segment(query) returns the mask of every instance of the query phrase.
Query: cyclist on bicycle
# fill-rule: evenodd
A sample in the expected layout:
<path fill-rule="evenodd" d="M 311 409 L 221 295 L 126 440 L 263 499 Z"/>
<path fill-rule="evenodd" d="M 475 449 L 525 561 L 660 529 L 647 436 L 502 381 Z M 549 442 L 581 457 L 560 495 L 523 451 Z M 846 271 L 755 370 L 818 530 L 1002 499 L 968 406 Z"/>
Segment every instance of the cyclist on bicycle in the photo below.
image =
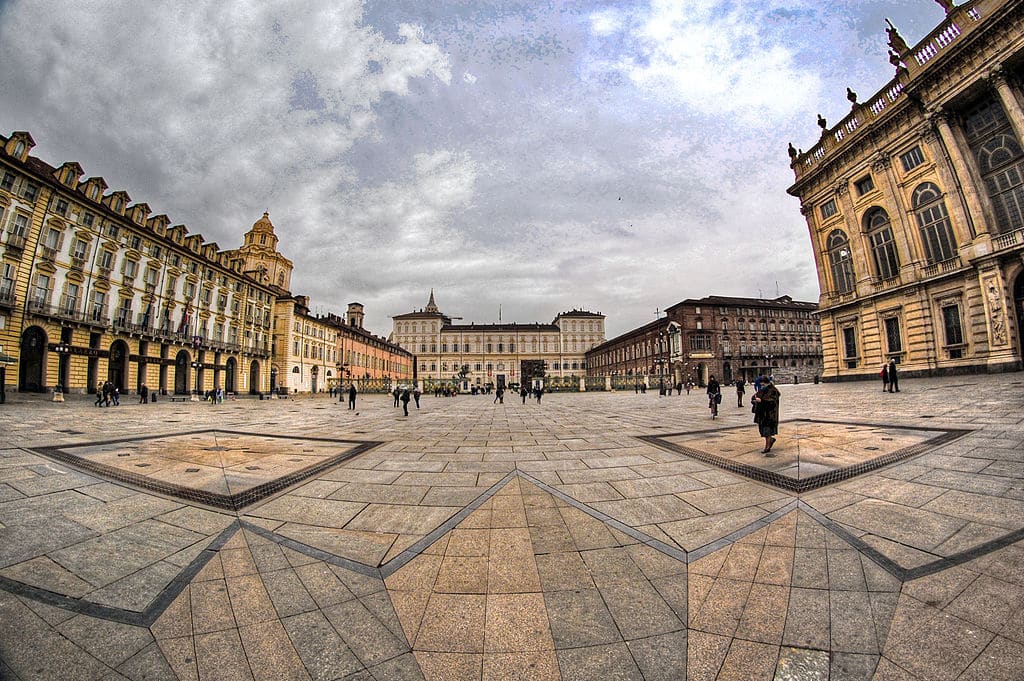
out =
<path fill-rule="evenodd" d="M 709 398 L 709 409 L 711 410 L 712 418 L 716 418 L 718 414 L 718 406 L 720 403 L 722 398 L 721 393 L 721 388 L 719 383 L 715 377 L 711 375 L 708 382 L 706 391 Z"/>

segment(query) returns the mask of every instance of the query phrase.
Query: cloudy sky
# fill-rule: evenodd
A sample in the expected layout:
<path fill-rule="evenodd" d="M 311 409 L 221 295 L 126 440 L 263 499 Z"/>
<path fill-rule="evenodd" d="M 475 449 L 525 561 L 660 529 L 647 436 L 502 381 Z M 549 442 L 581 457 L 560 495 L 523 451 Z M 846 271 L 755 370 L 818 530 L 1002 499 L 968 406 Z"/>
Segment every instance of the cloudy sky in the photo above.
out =
<path fill-rule="evenodd" d="M 211 0 L 134 2 L 75 1 L 0 0 L 0 131 L 30 130 L 38 144 L 33 153 L 54 165 L 77 159 L 86 170 L 226 249 L 239 247 L 243 233 L 268 209 L 285 255 L 295 262 L 292 291 L 309 295 L 315 311 L 342 312 L 353 299 L 365 304 L 369 329 L 389 334 L 392 316 L 424 306 L 431 287 L 443 312 L 480 323 L 503 321 L 550 321 L 558 311 L 581 307 L 606 314 L 608 338 L 653 319 L 657 310 L 689 297 L 713 294 L 817 299 L 818 287 L 805 223 L 786 187 L 793 182 L 785 145 L 812 146 L 817 137 L 816 112 L 835 122 L 848 112 L 847 85 L 866 99 L 890 79 L 883 19 L 890 16 L 911 45 L 943 19 L 942 9 L 931 0 L 645 0 L 633 2 L 539 2 L 535 0 L 279 0 Z"/>

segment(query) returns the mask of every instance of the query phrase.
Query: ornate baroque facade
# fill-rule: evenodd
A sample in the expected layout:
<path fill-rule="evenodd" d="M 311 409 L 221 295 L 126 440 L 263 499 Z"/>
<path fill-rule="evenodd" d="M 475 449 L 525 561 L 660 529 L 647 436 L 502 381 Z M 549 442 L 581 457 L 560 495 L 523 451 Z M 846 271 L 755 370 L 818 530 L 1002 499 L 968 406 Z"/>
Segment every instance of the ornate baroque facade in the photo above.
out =
<path fill-rule="evenodd" d="M 876 377 L 882 363 L 894 358 L 910 375 L 1020 369 L 1024 289 L 1024 105 L 1024 3 L 1007 0 L 973 0 L 949 9 L 946 20 L 912 48 L 890 28 L 890 59 L 896 67 L 896 77 L 863 103 L 851 90 L 852 111 L 833 128 L 820 118 L 821 138 L 808 152 L 789 149 L 796 180 L 788 192 L 798 198 L 809 228 L 821 287 L 820 311 L 827 380 Z"/>
<path fill-rule="evenodd" d="M 6 368 L 4 389 L 31 391 L 91 392 L 108 380 L 125 393 L 138 391 L 144 383 L 153 392 L 184 394 L 218 388 L 237 393 L 267 392 L 284 365 L 273 350 L 292 343 L 272 343 L 273 316 L 288 298 L 292 263 L 277 252 L 277 240 L 267 214 L 255 224 L 238 250 L 223 250 L 162 215 L 152 215 L 146 203 L 133 203 L 125 191 L 110 192 L 102 177 L 82 179 L 83 169 L 74 161 L 55 167 L 29 154 L 35 142 L 27 131 L 0 137 L 0 351 L 14 362 Z M 364 331 L 346 328 L 342 334 L 337 323 L 329 345 L 338 351 L 331 358 L 374 353 L 387 344 Z M 410 355 L 391 345 L 386 351 L 398 359 L 392 363 L 411 373 Z"/>
<path fill-rule="evenodd" d="M 703 386 L 712 374 L 725 383 L 741 377 L 750 382 L 759 374 L 771 374 L 780 382 L 808 381 L 821 374 L 821 337 L 814 303 L 794 301 L 787 295 L 771 300 L 720 296 L 709 296 L 699 299 L 687 299 L 667 308 L 665 317 L 639 327 L 599 345 L 587 353 L 588 374 L 595 376 L 611 376 L 613 388 L 628 388 L 635 383 L 656 384 L 662 381 L 672 385 L 688 380 Z"/>
<path fill-rule="evenodd" d="M 464 391 L 468 386 L 509 385 L 539 375 L 539 369 L 543 366 L 543 375 L 555 381 L 584 376 L 586 372 L 586 351 L 604 341 L 604 315 L 576 309 L 559 313 L 551 323 L 453 324 L 451 318 L 440 311 L 431 292 L 427 306 L 421 310 L 394 316 L 392 340 L 416 355 L 418 379 L 427 383 L 452 381 L 463 366 L 468 366 L 468 373 L 462 381 Z"/>

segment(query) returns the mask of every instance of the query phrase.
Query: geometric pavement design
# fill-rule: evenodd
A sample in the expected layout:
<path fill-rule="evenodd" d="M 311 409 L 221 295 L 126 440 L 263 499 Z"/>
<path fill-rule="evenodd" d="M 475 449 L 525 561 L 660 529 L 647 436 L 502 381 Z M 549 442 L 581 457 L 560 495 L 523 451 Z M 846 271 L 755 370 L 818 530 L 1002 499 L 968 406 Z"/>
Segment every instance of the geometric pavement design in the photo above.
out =
<path fill-rule="evenodd" d="M 262 435 L 215 429 L 163 436 L 28 449 L 83 472 L 24 461 L 40 478 L 30 484 L 48 497 L 0 498 L 0 530 L 6 542 L 0 563 L 0 678 L 373 679 L 512 678 L 780 679 L 1021 678 L 1024 617 L 1014 603 L 1024 602 L 1024 531 L 1016 523 L 1011 487 L 989 510 L 966 508 L 962 523 L 908 525 L 905 547 L 899 534 L 875 537 L 875 511 L 901 502 L 907 518 L 920 524 L 986 492 L 980 488 L 902 501 L 914 491 L 901 473 L 921 478 L 926 456 L 928 465 L 953 465 L 948 453 L 933 457 L 929 450 L 973 432 L 948 428 L 900 428 L 799 419 L 799 423 L 840 426 L 850 433 L 917 438 L 868 455 L 873 459 L 836 466 L 846 484 L 841 491 L 814 485 L 805 496 L 757 494 L 761 515 L 750 521 L 724 523 L 735 494 L 750 494 L 751 483 L 682 488 L 675 494 L 707 515 L 671 521 L 671 537 L 622 514 L 629 501 L 578 500 L 577 491 L 595 492 L 578 472 L 559 479 L 541 467 L 514 464 L 510 472 L 470 502 L 448 502 L 459 509 L 428 533 L 382 554 L 337 553 L 330 542 L 310 542 L 280 521 L 282 510 L 237 512 L 263 500 L 275 505 L 304 481 L 303 500 L 337 489 L 314 478 L 380 443 Z M 217 456 L 225 487 L 194 483 L 170 489 L 155 471 L 162 465 L 193 468 L 196 447 L 203 457 Z M 709 434 L 701 431 L 637 438 L 688 458 L 685 440 Z M 1005 476 L 1015 451 L 1000 443 L 999 454 L 970 449 L 966 462 L 977 470 L 992 457 Z M 866 463 L 877 469 L 894 461 L 900 465 L 861 484 L 844 471 Z M 938 468 L 925 477 L 946 483 L 966 481 L 966 473 Z M 107 504 L 102 509 L 68 493 L 82 483 Z M 45 626 L 61 635 L 39 656 L 30 642 L 44 638 Z M 63 513 L 46 521 L 54 537 L 38 536 L 40 514 L 56 507 Z M 297 452 L 313 455 L 290 469 L 270 465 Z M 775 472 L 793 481 L 810 480 L 821 471 Z M 788 445 L 801 440 L 795 420 L 784 423 Z M 641 489 L 644 479 L 625 479 L 616 490 Z M 732 428 L 715 430 L 719 455 Z M 886 501 L 859 497 L 871 485 Z M 160 493 L 189 504 L 137 493 L 137 488 Z M 117 485 L 92 480 L 85 474 L 98 474 Z M 721 479 L 701 472 L 700 482 Z M 321 446 L 330 453 L 300 451 Z"/>
<path fill-rule="evenodd" d="M 83 444 L 32 448 L 28 450 L 108 479 L 215 508 L 237 511 L 326 471 L 381 444 L 374 442 L 259 434 L 218 429 L 156 436 L 126 438 Z"/>
<path fill-rule="evenodd" d="M 756 440 L 752 446 L 748 428 L 740 427 L 643 436 L 638 439 L 783 490 L 800 493 L 835 484 L 912 457 L 953 441 L 971 432 L 967 429 L 924 427 L 909 427 L 858 423 L 854 424 L 813 419 L 793 419 L 782 423 L 789 433 L 788 440 L 796 446 L 783 449 L 769 457 L 764 457 Z M 716 446 L 715 452 L 708 451 L 709 446 Z M 794 429 L 803 433 L 793 435 Z"/>

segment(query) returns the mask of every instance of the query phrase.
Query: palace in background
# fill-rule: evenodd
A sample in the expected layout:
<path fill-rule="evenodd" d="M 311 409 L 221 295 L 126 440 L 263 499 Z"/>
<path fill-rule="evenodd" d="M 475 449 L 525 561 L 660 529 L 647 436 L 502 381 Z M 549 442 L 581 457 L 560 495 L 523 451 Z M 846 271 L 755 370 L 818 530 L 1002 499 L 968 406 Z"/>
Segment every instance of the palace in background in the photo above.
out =
<path fill-rule="evenodd" d="M 464 392 L 472 387 L 503 386 L 541 377 L 547 385 L 579 386 L 580 379 L 587 374 L 586 352 L 604 341 L 604 314 L 575 310 L 559 313 L 551 323 L 453 324 L 453 318 L 439 311 L 431 290 L 427 306 L 417 311 L 394 316 L 391 340 L 416 355 L 418 366 L 417 377 L 429 391 L 431 384 L 457 382 Z"/>
<path fill-rule="evenodd" d="M 819 377 L 822 369 L 822 344 L 815 303 L 794 301 L 788 295 L 772 299 L 743 298 L 712 295 L 698 299 L 687 299 L 668 307 L 664 317 L 627 332 L 593 348 L 585 355 L 589 374 L 596 376 L 609 376 L 612 388 L 629 389 L 641 384 L 675 385 L 687 381 L 703 386 L 712 374 L 721 382 L 731 382 L 739 378 L 751 383 L 758 374 L 771 375 L 779 382 L 811 381 Z"/>
<path fill-rule="evenodd" d="M 413 355 L 362 328 L 363 306 L 350 303 L 346 317 L 310 315 L 308 297 L 290 294 L 291 262 L 277 251 L 278 241 L 267 213 L 252 226 L 239 250 L 223 250 L 163 215 L 152 215 L 147 203 L 133 203 L 125 191 L 110 192 L 102 177 L 83 178 L 83 168 L 74 161 L 55 167 L 29 154 L 35 143 L 27 131 L 0 137 L 0 360 L 0 374 L 22 391 L 92 392 L 109 380 L 124 393 L 136 392 L 145 384 L 151 392 L 185 394 L 221 388 L 230 393 L 318 391 L 346 379 L 365 383 L 412 379 Z"/>
<path fill-rule="evenodd" d="M 819 115 L 820 139 L 806 152 L 789 147 L 796 182 L 787 191 L 798 198 L 809 228 L 820 285 L 820 313 L 826 380 L 877 377 L 881 364 L 896 359 L 904 373 L 921 375 L 1021 369 L 1024 332 L 1024 106 L 1024 4 L 1014 0 L 973 0 L 948 8 L 945 20 L 917 44 L 909 47 L 894 26 L 889 29 L 890 60 L 896 68 L 895 78 L 863 102 L 848 89 L 851 111 L 832 128 Z"/>

